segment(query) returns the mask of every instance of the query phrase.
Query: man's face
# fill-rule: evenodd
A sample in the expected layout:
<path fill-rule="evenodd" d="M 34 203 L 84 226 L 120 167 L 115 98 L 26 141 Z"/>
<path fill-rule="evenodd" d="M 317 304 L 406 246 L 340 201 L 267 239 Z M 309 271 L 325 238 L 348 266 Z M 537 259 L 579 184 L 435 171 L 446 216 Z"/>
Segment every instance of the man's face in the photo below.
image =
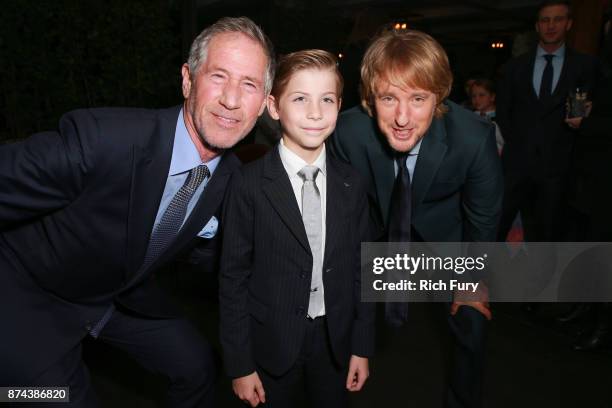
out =
<path fill-rule="evenodd" d="M 543 45 L 559 45 L 565 41 L 566 34 L 570 29 L 572 25 L 572 21 L 569 17 L 569 10 L 567 6 L 561 5 L 550 5 L 552 6 L 544 7 L 540 12 L 535 27 L 539 35 L 540 43 Z"/>
<path fill-rule="evenodd" d="M 422 139 L 432 123 L 436 105 L 436 95 L 429 91 L 417 88 L 405 87 L 401 89 L 380 78 L 375 85 L 375 111 L 378 125 L 391 147 L 398 152 L 408 152 Z"/>
<path fill-rule="evenodd" d="M 218 151 L 231 147 L 247 135 L 254 125 L 258 116 L 262 113 L 265 105 L 265 74 L 268 61 L 263 48 L 256 42 L 241 33 L 223 33 L 215 36 L 210 40 L 206 59 L 193 76 L 186 63 L 182 69 L 182 89 L 185 99 L 185 121 L 192 138 L 196 135 L 207 150 Z"/>

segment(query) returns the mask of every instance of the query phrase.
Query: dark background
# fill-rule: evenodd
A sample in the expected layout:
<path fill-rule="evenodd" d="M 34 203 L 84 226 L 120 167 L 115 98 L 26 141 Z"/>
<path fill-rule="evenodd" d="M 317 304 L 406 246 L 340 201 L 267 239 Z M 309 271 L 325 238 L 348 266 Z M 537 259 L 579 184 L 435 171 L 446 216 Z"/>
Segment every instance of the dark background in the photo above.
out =
<path fill-rule="evenodd" d="M 498 69 L 511 55 L 514 39 L 520 34 L 520 43 L 531 42 L 536 0 L 469 1 L 329 0 L 298 1 L 266 0 L 241 1 L 237 0 L 130 0 L 86 1 L 68 0 L 4 0 L 0 17 L 0 141 L 22 138 L 35 131 L 54 129 L 61 114 L 74 108 L 104 106 L 166 107 L 180 102 L 180 65 L 184 62 L 192 39 L 206 26 L 223 16 L 247 15 L 261 25 L 274 43 L 278 54 L 305 48 L 322 48 L 343 55 L 341 66 L 346 77 L 345 108 L 357 103 L 358 68 L 363 50 L 370 39 L 381 27 L 399 22 L 430 33 L 440 41 L 448 51 L 458 86 L 453 95 L 453 99 L 464 99 L 460 85 L 468 74 L 475 73 L 494 78 Z M 491 49 L 490 43 L 504 41 L 504 49 Z"/>

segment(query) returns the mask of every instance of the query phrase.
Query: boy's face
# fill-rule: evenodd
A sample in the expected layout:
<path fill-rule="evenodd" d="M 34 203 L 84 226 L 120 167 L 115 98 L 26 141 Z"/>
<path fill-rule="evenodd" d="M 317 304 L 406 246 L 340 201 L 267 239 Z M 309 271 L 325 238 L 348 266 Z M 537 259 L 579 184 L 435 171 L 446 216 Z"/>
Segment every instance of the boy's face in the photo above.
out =
<path fill-rule="evenodd" d="M 309 162 L 313 161 L 317 157 L 323 146 L 324 141 L 334 130 L 340 106 L 340 99 L 337 93 L 337 78 L 333 70 L 306 69 L 296 72 L 289 81 L 285 89 L 277 100 L 271 95 L 268 100 L 268 109 L 272 118 L 280 120 L 283 138 L 285 146 Z"/>
<path fill-rule="evenodd" d="M 375 86 L 375 101 L 374 101 L 376 117 L 379 128 L 386 137 L 390 146 L 397 152 L 409 152 L 424 136 L 432 122 L 436 106 L 436 95 L 430 91 L 418 88 L 406 87 L 400 88 L 382 79 L 377 79 Z"/>
<path fill-rule="evenodd" d="M 486 112 L 490 111 L 495 110 L 495 94 L 493 94 L 488 91 L 484 87 L 475 85 L 476 86 L 472 86 L 471 93 L 471 99 L 473 108 L 478 111 L 482 112 Z"/>

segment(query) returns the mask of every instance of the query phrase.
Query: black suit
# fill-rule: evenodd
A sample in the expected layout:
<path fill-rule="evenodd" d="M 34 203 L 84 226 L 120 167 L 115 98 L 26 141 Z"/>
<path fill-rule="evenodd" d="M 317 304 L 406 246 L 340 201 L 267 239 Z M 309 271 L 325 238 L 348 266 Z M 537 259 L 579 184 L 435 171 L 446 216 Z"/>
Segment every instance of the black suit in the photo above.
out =
<path fill-rule="evenodd" d="M 224 208 L 224 235 L 220 275 L 221 340 L 223 348 L 226 371 L 232 377 L 240 377 L 262 369 L 272 376 L 281 376 L 288 372 L 300 355 L 310 323 L 306 317 L 308 308 L 312 266 L 313 259 L 297 201 L 288 176 L 283 166 L 277 146 L 263 158 L 240 169 L 233 174 Z M 326 241 L 323 264 L 323 276 L 327 327 L 332 354 L 336 364 L 345 369 L 351 355 L 370 356 L 373 351 L 374 304 L 360 303 L 360 242 L 368 240 L 368 205 L 362 185 L 357 175 L 349 166 L 328 157 L 327 166 Z"/>
<path fill-rule="evenodd" d="M 30 384 L 50 366 L 76 347 L 111 304 L 130 315 L 172 320 L 178 314 L 154 284 L 152 273 L 182 251 L 200 244 L 202 253 L 211 253 L 217 241 L 197 239 L 196 235 L 212 216 L 218 213 L 229 175 L 240 163 L 232 154 L 224 156 L 206 187 L 205 192 L 176 238 L 164 252 L 146 268 L 141 268 L 168 174 L 179 107 L 165 110 L 121 109 L 95 109 L 74 111 L 61 118 L 59 131 L 37 134 L 20 143 L 2 146 L 0 150 L 0 241 L 1 297 L 10 301 L 0 309 L 0 317 L 5 331 L 0 376 L 0 384 Z M 129 330 L 111 321 L 115 331 L 129 334 Z M 146 360 L 142 363 L 164 373 L 163 362 L 159 367 Z M 143 341 L 153 344 L 164 336 L 151 336 Z M 189 346 L 204 347 L 190 340 Z M 202 264 L 211 263 L 209 259 L 202 259 Z M 129 318 L 120 320 L 129 325 Z"/>
<path fill-rule="evenodd" d="M 596 74 L 595 59 L 566 48 L 563 66 L 556 86 L 550 97 L 539 99 L 533 87 L 533 75 L 536 51 L 521 56 L 509 61 L 505 68 L 503 78 L 498 85 L 496 118 L 506 143 L 502 157 L 505 180 L 505 196 L 499 238 L 504 239 L 518 211 L 522 212 L 526 240 L 533 241 L 555 241 L 563 238 L 561 229 L 563 213 L 562 206 L 574 140 L 574 133 L 564 122 L 566 111 L 566 99 L 571 91 L 580 87 L 592 92 Z"/>
<path fill-rule="evenodd" d="M 503 185 L 500 162 L 497 154 L 494 128 L 490 123 L 451 102 L 447 102 L 448 112 L 441 118 L 435 118 L 422 141 L 412 179 L 412 239 L 433 242 L 494 241 L 501 208 Z M 341 113 L 330 146 L 335 154 L 355 167 L 368 181 L 369 193 L 373 201 L 377 203 L 378 216 L 385 230 L 389 222 L 389 209 L 395 177 L 394 168 L 394 154 L 389 147 L 374 118 L 369 117 L 359 106 Z M 462 307 L 455 317 L 448 316 L 448 323 L 455 338 L 455 361 L 447 401 L 447 407 L 479 407 L 484 349 L 484 316 L 471 307 Z"/>

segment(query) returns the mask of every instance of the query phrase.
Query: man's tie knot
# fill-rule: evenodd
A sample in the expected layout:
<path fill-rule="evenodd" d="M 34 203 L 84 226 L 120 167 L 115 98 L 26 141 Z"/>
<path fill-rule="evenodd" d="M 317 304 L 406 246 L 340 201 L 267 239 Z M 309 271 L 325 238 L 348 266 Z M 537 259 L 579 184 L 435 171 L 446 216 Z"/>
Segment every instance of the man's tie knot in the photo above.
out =
<path fill-rule="evenodd" d="M 402 170 L 406 168 L 406 162 L 409 155 L 408 153 L 404 153 L 398 156 L 397 155 L 396 161 L 398 166 L 398 170 L 401 172 Z"/>
<path fill-rule="evenodd" d="M 196 190 L 203 180 L 210 175 L 209 168 L 205 165 L 200 165 L 190 170 L 188 177 L 185 184 L 191 189 Z"/>
<path fill-rule="evenodd" d="M 316 166 L 312 165 L 307 165 L 302 168 L 298 173 L 298 175 L 302 178 L 304 182 L 311 181 L 309 182 L 313 182 L 315 181 L 320 169 Z"/>
<path fill-rule="evenodd" d="M 555 56 L 554 54 L 545 54 L 544 56 L 545 60 L 546 58 L 547 64 L 550 64 Z"/>

